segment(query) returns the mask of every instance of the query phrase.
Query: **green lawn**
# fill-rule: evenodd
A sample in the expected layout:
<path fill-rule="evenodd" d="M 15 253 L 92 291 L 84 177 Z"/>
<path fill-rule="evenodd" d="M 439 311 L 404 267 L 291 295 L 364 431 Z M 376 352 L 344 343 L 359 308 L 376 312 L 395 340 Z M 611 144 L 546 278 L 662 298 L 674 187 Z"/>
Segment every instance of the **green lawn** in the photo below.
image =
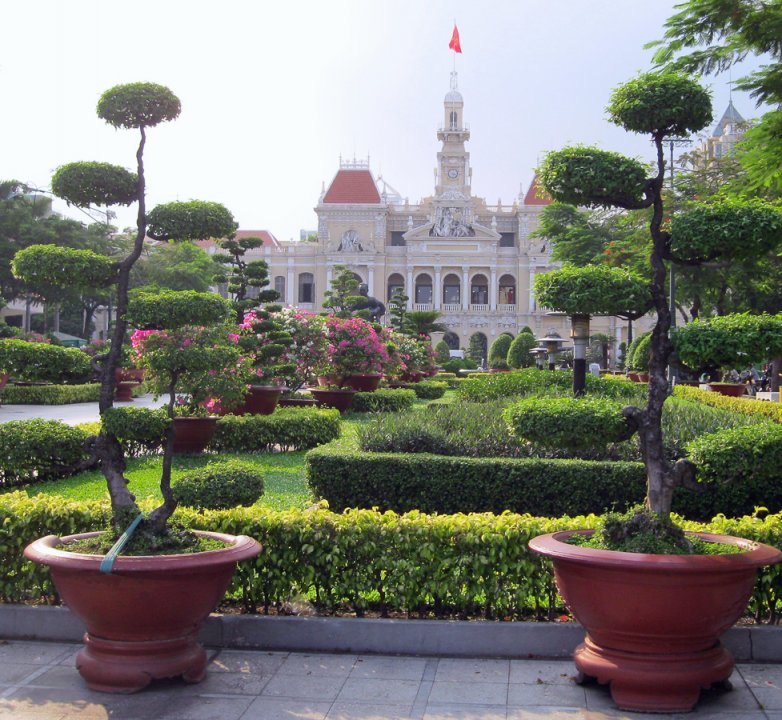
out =
<path fill-rule="evenodd" d="M 277 510 L 307 507 L 315 501 L 304 477 L 304 451 L 284 453 L 226 454 L 220 456 L 240 459 L 258 467 L 263 472 L 265 483 L 265 492 L 258 504 Z M 32 496 L 41 493 L 60 496 L 70 500 L 108 500 L 105 479 L 99 471 L 90 471 L 65 479 L 26 486 L 22 489 Z M 160 499 L 159 485 L 161 458 L 157 456 L 129 460 L 126 475 L 130 482 L 130 489 L 140 501 L 146 498 Z M 175 457 L 172 475 L 173 485 L 182 473 L 188 469 L 201 466 L 215 457 L 208 455 L 187 457 Z"/>

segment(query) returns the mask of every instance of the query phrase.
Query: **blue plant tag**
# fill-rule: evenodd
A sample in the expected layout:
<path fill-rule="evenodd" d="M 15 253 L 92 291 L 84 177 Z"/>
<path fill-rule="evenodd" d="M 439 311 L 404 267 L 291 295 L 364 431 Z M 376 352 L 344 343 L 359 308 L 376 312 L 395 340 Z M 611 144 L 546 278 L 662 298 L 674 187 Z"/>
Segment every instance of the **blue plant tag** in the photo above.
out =
<path fill-rule="evenodd" d="M 140 513 L 126 529 L 102 560 L 100 566 L 100 572 L 111 575 L 114 562 L 128 542 L 139 524 L 144 517 L 144 513 Z"/>

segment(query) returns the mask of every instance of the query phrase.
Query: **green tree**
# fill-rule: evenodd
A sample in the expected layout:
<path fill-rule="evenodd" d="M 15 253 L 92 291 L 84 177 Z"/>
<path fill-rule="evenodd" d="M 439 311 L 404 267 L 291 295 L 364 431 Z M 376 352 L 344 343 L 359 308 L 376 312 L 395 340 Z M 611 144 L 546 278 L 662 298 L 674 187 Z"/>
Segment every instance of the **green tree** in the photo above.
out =
<path fill-rule="evenodd" d="M 441 316 L 441 312 L 434 310 L 421 310 L 419 311 L 410 311 L 406 313 L 402 332 L 415 337 L 423 337 L 427 339 L 431 339 L 431 333 L 440 332 L 445 332 L 449 331 L 446 325 L 437 321 Z"/>
<path fill-rule="evenodd" d="M 405 320 L 408 312 L 407 305 L 409 298 L 401 289 L 397 288 L 392 295 L 389 301 L 390 326 L 397 332 L 402 332 L 405 325 Z"/>
<path fill-rule="evenodd" d="M 220 247 L 227 252 L 215 256 L 216 261 L 226 266 L 229 272 L 228 278 L 228 291 L 232 294 L 238 320 L 241 321 L 246 312 L 260 304 L 279 300 L 279 293 L 274 290 L 264 290 L 269 284 L 269 276 L 268 265 L 265 260 L 246 261 L 245 256 L 248 251 L 263 246 L 263 239 L 259 237 L 234 238 L 223 239 L 220 243 Z"/>
<path fill-rule="evenodd" d="M 764 114 L 756 126 L 747 131 L 740 145 L 740 162 L 748 174 L 743 192 L 782 193 L 782 42 L 782 4 L 777 0 L 689 0 L 676 6 L 677 12 L 666 21 L 663 39 L 649 44 L 657 49 L 653 60 L 659 65 L 693 74 L 717 74 L 727 71 L 751 54 L 762 57 L 767 61 L 757 70 L 733 83 L 736 88 L 747 91 L 760 103 L 766 103 L 774 107 Z"/>
<path fill-rule="evenodd" d="M 332 278 L 331 286 L 324 294 L 323 306 L 328 309 L 336 316 L 342 318 L 348 318 L 354 315 L 352 306 L 361 302 L 363 298 L 358 292 L 360 281 L 352 270 L 342 265 L 335 265 L 333 269 L 335 273 Z"/>
<path fill-rule="evenodd" d="M 510 345 L 506 358 L 507 365 L 514 369 L 529 367 L 534 364 L 534 359 L 530 352 L 533 348 L 537 346 L 537 342 L 534 336 L 531 332 L 521 332 L 513 340 Z"/>
<path fill-rule="evenodd" d="M 488 364 L 489 368 L 497 370 L 505 370 L 509 369 L 507 358 L 513 339 L 508 333 L 502 333 L 494 340 L 489 348 L 488 355 Z"/>
<path fill-rule="evenodd" d="M 141 258 L 134 268 L 134 286 L 153 286 L 161 289 L 178 290 L 193 290 L 199 292 L 208 291 L 220 269 L 205 251 L 191 242 L 161 244 L 150 248 L 148 253 Z"/>
<path fill-rule="evenodd" d="M 437 363 L 441 365 L 445 362 L 448 362 L 450 359 L 450 349 L 443 339 L 436 344 L 434 349 L 435 353 L 435 359 Z"/>
<path fill-rule="evenodd" d="M 487 349 L 485 336 L 475 333 L 469 337 L 467 352 L 467 356 L 473 361 L 478 364 L 482 363 L 486 357 Z"/>

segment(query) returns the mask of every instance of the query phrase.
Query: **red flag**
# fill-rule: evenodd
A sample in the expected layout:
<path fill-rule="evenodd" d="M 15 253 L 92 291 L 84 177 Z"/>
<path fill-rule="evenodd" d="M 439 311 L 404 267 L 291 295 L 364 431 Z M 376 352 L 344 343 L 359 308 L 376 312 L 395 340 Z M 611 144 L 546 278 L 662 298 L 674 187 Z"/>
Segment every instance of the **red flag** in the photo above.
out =
<path fill-rule="evenodd" d="M 455 23 L 454 27 L 452 37 L 449 43 L 449 48 L 453 50 L 458 53 L 462 53 L 458 28 Z"/>

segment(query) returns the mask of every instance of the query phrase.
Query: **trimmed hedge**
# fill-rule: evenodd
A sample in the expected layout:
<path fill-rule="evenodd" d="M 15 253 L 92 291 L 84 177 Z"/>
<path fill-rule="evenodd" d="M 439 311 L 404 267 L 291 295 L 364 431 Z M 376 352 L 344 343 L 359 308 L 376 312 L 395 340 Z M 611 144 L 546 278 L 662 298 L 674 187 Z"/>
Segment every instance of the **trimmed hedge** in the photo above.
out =
<path fill-rule="evenodd" d="M 449 386 L 446 382 L 430 381 L 421 381 L 411 385 L 411 389 L 414 391 L 417 398 L 425 400 L 433 400 L 442 398 Z"/>
<path fill-rule="evenodd" d="M 643 501 L 645 494 L 645 473 L 642 463 L 524 458 L 480 458 L 445 456 L 422 453 L 370 453 L 359 450 L 353 442 L 339 441 L 310 451 L 305 458 L 308 483 L 317 497 L 325 499 L 332 510 L 339 512 L 347 508 L 374 508 L 404 512 L 419 510 L 426 513 L 513 512 L 550 516 L 598 513 L 614 507 L 623 509 Z"/>
<path fill-rule="evenodd" d="M 88 402 L 98 402 L 100 393 L 100 385 L 95 383 L 77 385 L 48 385 L 32 386 L 6 385 L 0 393 L 0 401 L 4 404 L 28 404 L 55 405 Z"/>
<path fill-rule="evenodd" d="M 72 474 L 76 465 L 87 458 L 88 454 L 84 446 L 89 435 L 83 430 L 55 420 L 29 419 L 0 424 L 0 486 L 8 486 L 54 479 Z"/>
<path fill-rule="evenodd" d="M 359 392 L 354 395 L 350 409 L 356 412 L 396 412 L 408 409 L 413 405 L 417 394 L 411 389 L 381 389 L 371 392 Z"/>
<path fill-rule="evenodd" d="M 84 382 L 92 373 L 90 357 L 79 349 L 13 339 L 0 339 L 0 369 L 15 378 L 31 382 Z"/>
<path fill-rule="evenodd" d="M 124 453 L 131 458 L 156 451 L 163 446 L 166 431 L 171 421 L 165 408 L 154 409 L 129 406 L 107 408 L 102 417 L 102 429 L 108 434 L 114 435 L 122 446 Z"/>
<path fill-rule="evenodd" d="M 749 398 L 737 398 L 726 396 L 716 392 L 703 390 L 690 386 L 676 385 L 674 389 L 674 395 L 708 405 L 719 408 L 747 414 L 760 415 L 782 424 L 782 403 L 753 400 Z"/>
<path fill-rule="evenodd" d="M 546 516 L 597 514 L 610 510 L 622 510 L 644 501 L 646 480 L 644 466 L 640 462 L 529 458 L 482 458 L 447 456 L 428 453 L 384 453 L 361 451 L 356 440 L 341 440 L 310 451 L 305 458 L 308 482 L 316 496 L 325 500 L 334 511 L 357 507 L 406 512 L 416 509 L 433 513 L 501 512 L 506 511 Z M 734 518 L 752 513 L 756 507 L 764 507 L 771 512 L 782 512 L 782 464 L 774 461 L 782 452 L 775 446 L 770 465 L 765 466 L 761 446 L 754 456 L 754 464 L 746 479 L 727 469 L 718 481 L 706 477 L 702 493 L 681 490 L 674 494 L 673 511 L 692 520 L 705 521 L 719 514 Z M 744 451 L 751 454 L 755 430 L 761 426 L 745 428 L 749 447 Z M 707 461 L 707 453 L 702 450 L 695 462 Z M 710 446 L 719 452 L 719 440 Z"/>
<path fill-rule="evenodd" d="M 278 408 L 272 415 L 226 415 L 217 422 L 215 434 L 208 448 L 217 452 L 268 452 L 278 450 L 287 451 L 306 450 L 336 439 L 340 434 L 340 413 L 332 409 L 308 408 Z"/>
<path fill-rule="evenodd" d="M 545 532 L 593 527 L 598 519 L 594 516 L 550 519 L 509 514 L 430 515 L 414 512 L 403 515 L 366 510 L 352 511 L 339 515 L 324 509 L 277 512 L 258 506 L 200 513 L 184 507 L 174 516 L 189 527 L 252 536 L 262 543 L 264 550 L 257 558 L 240 563 L 228 593 L 250 611 L 266 609 L 295 598 L 308 597 L 324 612 L 378 610 L 382 613 L 404 612 L 445 617 L 469 613 L 504 619 L 559 614 L 550 563 L 527 550 L 528 539 Z M 19 492 L 0 496 L 0 601 L 15 602 L 28 599 L 50 602 L 58 600 L 47 568 L 24 560 L 22 550 L 31 540 L 48 534 L 63 535 L 104 528 L 109 520 L 108 503 L 63 503 L 60 498 L 40 496 L 32 499 Z M 687 529 L 736 535 L 782 547 L 782 514 L 763 518 L 747 517 L 732 521 L 719 516 L 706 526 L 686 522 Z M 779 565 L 761 569 L 749 609 L 758 620 L 775 622 L 782 600 L 782 572 Z"/>

